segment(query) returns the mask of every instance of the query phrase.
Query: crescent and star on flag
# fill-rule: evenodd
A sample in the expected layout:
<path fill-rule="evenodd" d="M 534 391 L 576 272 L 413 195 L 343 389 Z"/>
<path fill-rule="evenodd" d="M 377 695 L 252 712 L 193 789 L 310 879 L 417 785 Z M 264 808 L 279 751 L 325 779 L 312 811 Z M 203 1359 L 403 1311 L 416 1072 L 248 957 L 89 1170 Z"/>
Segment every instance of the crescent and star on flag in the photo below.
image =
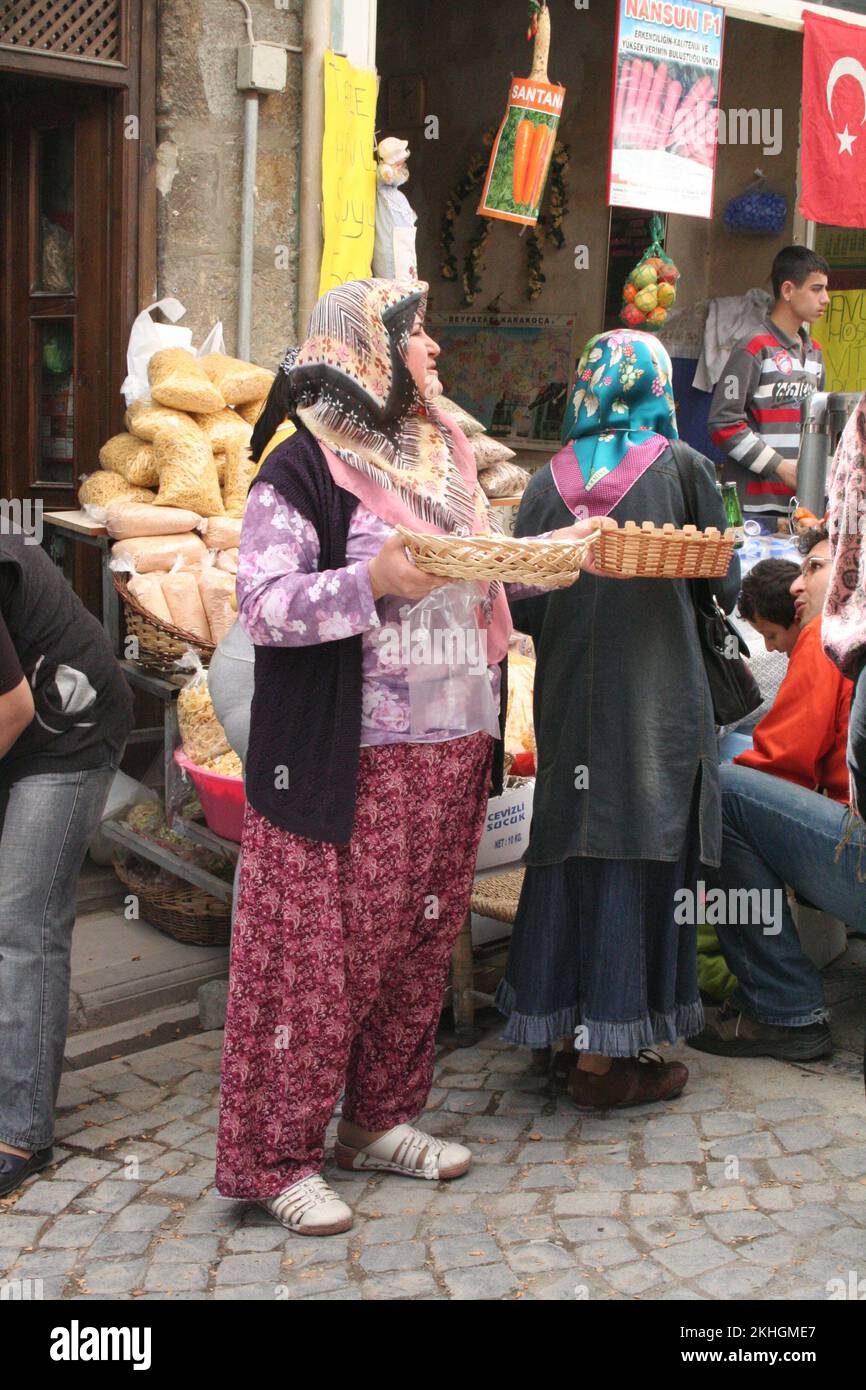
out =
<path fill-rule="evenodd" d="M 832 98 L 836 84 L 843 77 L 848 76 L 853 77 L 860 87 L 863 94 L 864 104 L 864 114 L 860 125 L 866 124 L 866 70 L 858 60 L 851 57 L 841 57 L 834 63 L 828 75 L 826 93 L 827 106 L 832 120 Z M 839 154 L 847 153 L 853 157 L 853 145 L 858 136 L 851 134 L 846 123 L 844 130 L 835 132 L 836 136 L 839 141 Z"/>

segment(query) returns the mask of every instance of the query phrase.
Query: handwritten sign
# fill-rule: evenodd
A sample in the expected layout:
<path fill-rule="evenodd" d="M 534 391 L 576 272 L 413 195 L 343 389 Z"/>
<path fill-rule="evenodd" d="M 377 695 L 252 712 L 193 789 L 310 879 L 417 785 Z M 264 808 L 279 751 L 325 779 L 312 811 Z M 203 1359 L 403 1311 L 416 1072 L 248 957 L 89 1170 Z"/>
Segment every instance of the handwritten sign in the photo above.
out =
<path fill-rule="evenodd" d="M 322 165 L 324 245 L 320 280 L 320 294 L 349 281 L 371 276 L 375 229 L 376 183 L 374 144 L 377 79 L 375 72 L 354 68 L 346 59 L 328 50 L 324 65 L 325 97 L 325 124 Z"/>
<path fill-rule="evenodd" d="M 824 315 L 814 324 L 813 334 L 822 347 L 826 370 L 826 391 L 861 391 L 866 380 L 866 290 L 831 291 L 829 304 Z"/>

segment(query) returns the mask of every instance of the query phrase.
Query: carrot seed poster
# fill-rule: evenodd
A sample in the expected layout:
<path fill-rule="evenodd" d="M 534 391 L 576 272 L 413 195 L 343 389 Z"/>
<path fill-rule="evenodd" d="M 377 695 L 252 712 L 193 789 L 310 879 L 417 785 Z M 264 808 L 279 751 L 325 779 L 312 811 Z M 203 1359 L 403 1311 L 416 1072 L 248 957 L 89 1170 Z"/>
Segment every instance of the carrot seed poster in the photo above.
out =
<path fill-rule="evenodd" d="M 724 25 L 723 8 L 696 0 L 673 3 L 668 0 L 619 0 L 608 191 L 608 204 L 711 218 L 712 210 Z"/>

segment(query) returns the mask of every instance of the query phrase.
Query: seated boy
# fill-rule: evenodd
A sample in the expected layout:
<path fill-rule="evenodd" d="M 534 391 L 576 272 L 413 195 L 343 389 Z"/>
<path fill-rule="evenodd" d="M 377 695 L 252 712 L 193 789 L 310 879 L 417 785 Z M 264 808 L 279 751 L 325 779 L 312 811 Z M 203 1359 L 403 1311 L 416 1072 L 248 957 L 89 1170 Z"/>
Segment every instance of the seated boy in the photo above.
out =
<path fill-rule="evenodd" d="M 721 768 L 723 831 L 722 863 L 712 882 L 722 889 L 720 920 L 714 921 L 727 965 L 740 983 L 722 1008 L 707 1008 L 704 1032 L 689 1041 L 698 1050 L 729 1056 L 771 1056 L 782 1060 L 806 1061 L 827 1055 L 833 1049 L 820 974 L 802 950 L 785 893 L 786 884 L 818 908 L 861 929 L 866 928 L 866 894 L 858 875 L 859 846 L 849 834 L 848 780 L 845 757 L 852 686 L 827 659 L 821 647 L 821 616 L 829 575 L 829 545 L 825 528 L 813 528 L 799 542 L 806 559 L 791 589 L 801 629 L 789 659 L 789 669 L 772 708 L 755 729 L 754 747 Z"/>
<path fill-rule="evenodd" d="M 800 634 L 800 622 L 795 613 L 795 603 L 791 588 L 799 573 L 797 565 L 790 561 L 781 559 L 768 559 L 757 563 L 744 578 L 738 602 L 738 613 L 763 637 L 767 652 L 778 651 L 789 657 Z"/>

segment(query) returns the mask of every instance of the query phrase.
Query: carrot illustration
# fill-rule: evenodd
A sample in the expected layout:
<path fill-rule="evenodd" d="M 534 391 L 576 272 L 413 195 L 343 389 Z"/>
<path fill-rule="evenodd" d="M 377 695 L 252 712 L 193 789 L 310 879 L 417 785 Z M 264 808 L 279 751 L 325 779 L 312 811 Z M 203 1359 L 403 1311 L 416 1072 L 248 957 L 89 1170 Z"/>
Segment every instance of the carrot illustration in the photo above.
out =
<path fill-rule="evenodd" d="M 529 159 L 526 170 L 522 193 L 522 203 L 532 205 L 534 201 L 532 194 L 538 180 L 538 169 L 545 149 L 548 127 L 546 123 L 542 121 L 534 125 Z"/>
<path fill-rule="evenodd" d="M 536 207 L 539 202 L 554 140 L 553 128 L 546 124 L 542 124 L 539 128 L 541 135 L 537 149 L 532 149 L 535 159 L 533 180 L 527 201 L 531 209 Z"/>
<path fill-rule="evenodd" d="M 516 206 L 524 201 L 522 196 L 527 175 L 527 171 L 530 161 L 530 148 L 533 137 L 533 123 L 525 118 L 519 122 L 515 139 L 513 163 L 513 200 Z"/>
<path fill-rule="evenodd" d="M 618 86 L 614 128 L 617 133 L 621 135 L 625 108 L 625 99 L 632 80 L 632 62 L 626 58 L 622 66 Z"/>
<path fill-rule="evenodd" d="M 679 81 L 674 80 L 669 83 L 659 123 L 656 144 L 656 148 L 665 148 L 668 144 L 675 113 L 679 103 L 682 92 L 682 88 Z"/>
<path fill-rule="evenodd" d="M 641 147 L 646 148 L 654 147 L 664 91 L 668 80 L 667 75 L 668 71 L 666 63 L 661 63 L 656 69 L 643 113 Z"/>

